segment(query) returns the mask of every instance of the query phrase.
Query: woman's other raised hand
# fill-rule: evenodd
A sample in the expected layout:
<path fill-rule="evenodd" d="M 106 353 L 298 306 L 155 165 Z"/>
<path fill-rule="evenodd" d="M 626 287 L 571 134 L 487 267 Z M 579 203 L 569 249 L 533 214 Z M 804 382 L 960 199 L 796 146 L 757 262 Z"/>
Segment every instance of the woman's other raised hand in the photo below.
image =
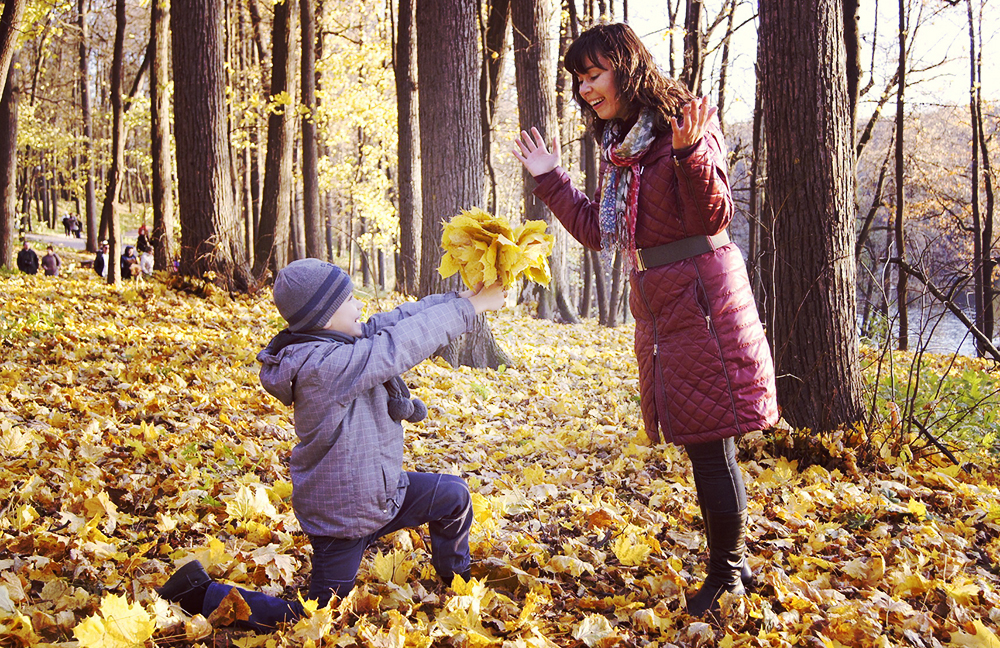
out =
<path fill-rule="evenodd" d="M 719 109 L 715 106 L 709 106 L 708 97 L 701 97 L 694 100 L 682 107 L 683 123 L 679 125 L 676 117 L 671 117 L 672 137 L 673 150 L 686 148 L 695 144 L 701 139 L 705 132 L 709 123 Z"/>

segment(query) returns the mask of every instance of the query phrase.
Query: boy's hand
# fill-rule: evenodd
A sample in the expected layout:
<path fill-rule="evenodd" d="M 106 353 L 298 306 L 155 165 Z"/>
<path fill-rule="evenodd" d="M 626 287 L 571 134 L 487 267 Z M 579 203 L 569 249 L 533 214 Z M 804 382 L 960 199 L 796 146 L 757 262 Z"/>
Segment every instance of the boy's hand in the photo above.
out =
<path fill-rule="evenodd" d="M 488 287 L 482 287 L 473 295 L 469 299 L 472 303 L 475 309 L 476 314 L 478 315 L 491 310 L 497 310 L 505 305 L 507 291 L 503 289 L 502 284 L 498 282 Z"/>
<path fill-rule="evenodd" d="M 474 289 L 467 289 L 458 293 L 459 297 L 466 298 L 470 298 L 482 289 L 484 285 L 483 282 L 479 282 Z"/>

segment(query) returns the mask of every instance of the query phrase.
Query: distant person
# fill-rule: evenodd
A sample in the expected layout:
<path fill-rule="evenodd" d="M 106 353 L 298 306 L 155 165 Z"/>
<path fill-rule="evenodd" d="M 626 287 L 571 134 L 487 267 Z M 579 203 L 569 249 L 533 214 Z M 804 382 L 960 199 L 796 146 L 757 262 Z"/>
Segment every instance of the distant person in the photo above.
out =
<path fill-rule="evenodd" d="M 106 277 L 108 264 L 107 258 L 108 256 L 108 245 L 106 242 L 102 242 L 100 248 L 95 257 L 93 264 L 93 266 L 95 273 L 102 277 Z"/>
<path fill-rule="evenodd" d="M 78 239 L 81 238 L 82 224 L 80 220 L 76 216 L 71 216 L 70 219 L 71 229 L 74 237 Z"/>
<path fill-rule="evenodd" d="M 72 224 L 71 217 L 68 213 L 62 217 L 62 223 L 64 227 L 64 231 L 66 236 L 70 235 L 72 231 Z"/>
<path fill-rule="evenodd" d="M 121 279 L 126 280 L 132 279 L 140 274 L 139 262 L 136 256 L 134 247 L 129 245 L 125 249 L 120 258 Z"/>
<path fill-rule="evenodd" d="M 469 487 L 461 476 L 403 471 L 405 440 L 401 420 L 420 421 L 428 412 L 423 403 L 411 397 L 400 375 L 473 327 L 478 314 L 503 307 L 505 294 L 499 283 L 476 291 L 432 295 L 360 321 L 363 305 L 353 294 L 352 278 L 337 266 L 312 258 L 291 263 L 278 273 L 273 290 L 275 305 L 288 324 L 258 355 L 261 385 L 285 405 L 292 405 L 298 442 L 291 454 L 292 505 L 302 531 L 309 535 L 312 546 L 311 573 L 308 597 L 325 605 L 333 594 L 344 598 L 353 588 L 365 550 L 379 537 L 407 528 L 428 524 L 432 565 L 445 584 L 451 585 L 455 575 L 470 579 L 469 531 L 474 517 Z M 234 587 L 214 580 L 196 559 L 181 566 L 157 591 L 161 597 L 179 604 L 187 613 L 209 615 Z M 240 588 L 239 593 L 249 606 L 251 616 L 237 625 L 259 631 L 272 631 L 278 623 L 295 620 L 303 614 L 303 604 Z"/>
<path fill-rule="evenodd" d="M 154 258 L 151 250 L 141 251 L 139 258 L 139 263 L 141 274 L 144 276 L 148 276 L 152 274 L 154 269 Z"/>
<path fill-rule="evenodd" d="M 139 227 L 136 247 L 140 253 L 147 252 L 152 252 L 152 247 L 149 242 L 147 226 L 144 224 Z"/>
<path fill-rule="evenodd" d="M 22 249 L 18 252 L 17 259 L 17 266 L 20 271 L 32 275 L 37 274 L 39 266 L 39 260 L 35 251 L 30 247 L 29 242 L 25 239 Z"/>
<path fill-rule="evenodd" d="M 41 258 L 41 267 L 43 268 L 45 276 L 58 276 L 61 266 L 61 260 L 54 250 L 52 245 L 48 245 L 46 254 Z"/>

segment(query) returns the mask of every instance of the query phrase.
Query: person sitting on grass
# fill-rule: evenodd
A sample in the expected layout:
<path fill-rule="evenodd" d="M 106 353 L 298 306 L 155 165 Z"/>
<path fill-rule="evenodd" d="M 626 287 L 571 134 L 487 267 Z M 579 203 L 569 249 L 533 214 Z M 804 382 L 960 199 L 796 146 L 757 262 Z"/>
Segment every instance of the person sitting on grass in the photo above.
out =
<path fill-rule="evenodd" d="M 309 597 L 324 606 L 334 594 L 342 598 L 353 589 L 364 551 L 380 536 L 428 523 L 432 564 L 443 582 L 450 586 L 455 575 L 470 578 L 469 533 L 474 515 L 466 480 L 454 475 L 403 471 L 404 437 L 401 420 L 418 421 L 426 417 L 426 406 L 410 395 L 399 374 L 415 366 L 470 329 L 480 313 L 501 308 L 507 295 L 499 284 L 473 291 L 432 295 L 360 322 L 363 304 L 354 296 L 351 278 L 340 267 L 315 259 L 303 259 L 290 264 L 277 273 L 272 299 L 287 324 L 258 356 L 262 386 L 286 405 L 293 405 L 297 444 L 291 453 L 292 507 L 302 529 L 310 538 L 313 551 Z M 196 559 L 183 565 L 156 592 L 163 598 L 176 603 L 187 613 L 209 615 L 234 588 L 213 579 Z M 239 588 L 251 611 L 249 620 L 238 622 L 239 627 L 266 632 L 305 613 L 302 604 Z"/>

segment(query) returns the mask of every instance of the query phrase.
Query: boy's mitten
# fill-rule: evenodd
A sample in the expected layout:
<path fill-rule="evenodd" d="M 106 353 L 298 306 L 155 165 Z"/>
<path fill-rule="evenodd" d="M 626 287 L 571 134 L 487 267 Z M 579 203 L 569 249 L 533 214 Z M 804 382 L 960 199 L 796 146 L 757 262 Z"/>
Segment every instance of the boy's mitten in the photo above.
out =
<path fill-rule="evenodd" d="M 419 422 L 427 416 L 427 406 L 418 398 L 410 398 L 410 393 L 404 381 L 398 376 L 384 383 L 389 396 L 388 403 L 388 410 L 392 419 L 398 421 L 406 420 L 412 422 Z"/>

